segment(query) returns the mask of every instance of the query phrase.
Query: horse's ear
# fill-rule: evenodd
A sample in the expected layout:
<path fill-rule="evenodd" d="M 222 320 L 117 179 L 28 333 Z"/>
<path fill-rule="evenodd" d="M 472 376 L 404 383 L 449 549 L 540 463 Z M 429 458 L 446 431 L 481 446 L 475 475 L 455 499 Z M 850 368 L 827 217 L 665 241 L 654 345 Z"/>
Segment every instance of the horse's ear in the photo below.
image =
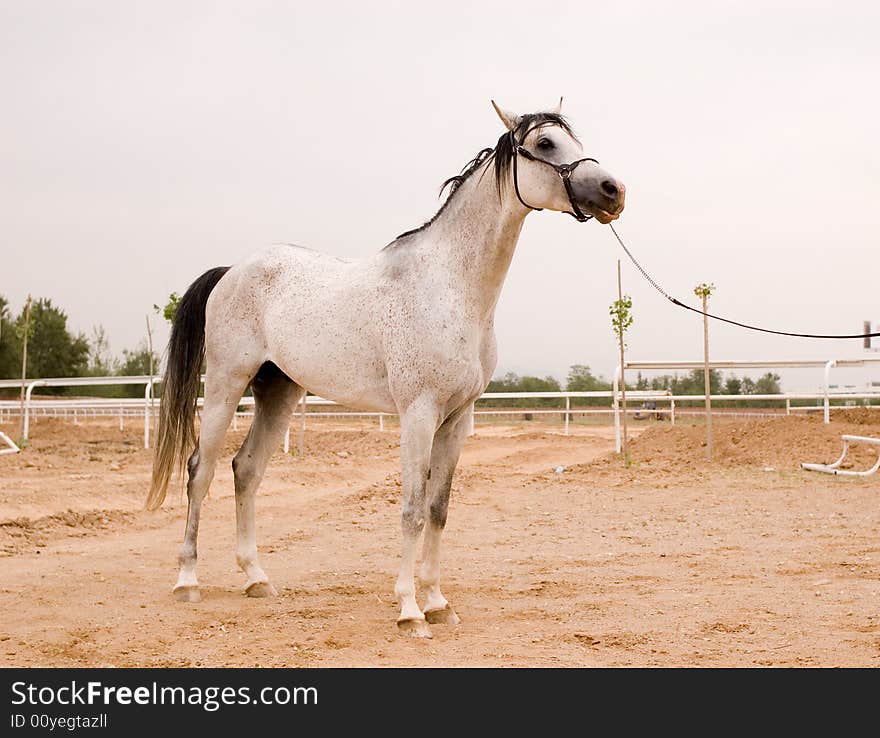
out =
<path fill-rule="evenodd" d="M 514 113 L 505 110 L 496 104 L 494 100 L 491 100 L 492 105 L 502 122 L 508 130 L 512 130 L 516 128 L 519 117 Z"/>
<path fill-rule="evenodd" d="M 563 97 L 559 97 L 559 101 L 555 107 L 549 111 L 557 115 L 561 114 L 562 105 L 563 99 Z"/>

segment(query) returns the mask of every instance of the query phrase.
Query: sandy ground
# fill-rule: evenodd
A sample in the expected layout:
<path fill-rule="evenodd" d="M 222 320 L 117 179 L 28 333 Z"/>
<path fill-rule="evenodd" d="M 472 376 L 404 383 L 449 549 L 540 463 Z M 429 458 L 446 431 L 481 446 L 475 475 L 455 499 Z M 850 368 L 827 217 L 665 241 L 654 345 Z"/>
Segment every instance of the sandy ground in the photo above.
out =
<path fill-rule="evenodd" d="M 244 598 L 234 556 L 234 517 L 230 458 L 245 429 L 231 434 L 203 515 L 199 544 L 202 603 L 180 604 L 171 597 L 185 508 L 175 492 L 155 514 L 141 510 L 150 464 L 135 423 L 124 431 L 94 423 L 78 426 L 42 420 L 32 428 L 32 445 L 21 455 L 0 457 L 0 663 L 4 666 L 744 666 L 880 666 L 880 476 L 860 481 L 800 471 L 799 461 L 831 461 L 838 455 L 840 432 L 880 436 L 880 415 L 849 413 L 825 428 L 817 417 L 716 422 L 716 462 L 704 462 L 703 427 L 636 426 L 630 469 L 612 454 L 612 429 L 576 426 L 571 436 L 539 423 L 481 426 L 467 444 L 455 483 L 445 549 L 445 592 L 464 621 L 457 627 L 433 625 L 434 639 L 421 641 L 397 635 L 392 590 L 399 554 L 399 481 L 396 434 L 369 425 L 313 423 L 304 459 L 275 454 L 258 500 L 258 539 L 264 566 L 280 593 L 275 599 Z M 871 452 L 860 451 L 855 466 L 870 466 Z"/>

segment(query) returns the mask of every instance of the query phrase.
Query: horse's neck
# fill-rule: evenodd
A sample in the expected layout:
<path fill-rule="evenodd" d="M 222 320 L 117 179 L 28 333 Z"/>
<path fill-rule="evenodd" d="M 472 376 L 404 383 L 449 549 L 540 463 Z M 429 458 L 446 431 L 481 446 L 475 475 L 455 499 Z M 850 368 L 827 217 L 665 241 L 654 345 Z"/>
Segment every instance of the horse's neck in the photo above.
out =
<path fill-rule="evenodd" d="M 488 319 L 492 316 L 512 259 L 525 217 L 529 211 L 511 196 L 511 187 L 505 188 L 499 198 L 491 162 L 466 180 L 430 228 L 431 241 L 438 244 L 444 267 L 451 272 L 456 284 L 462 286 L 465 298 L 471 302 L 479 315 Z"/>

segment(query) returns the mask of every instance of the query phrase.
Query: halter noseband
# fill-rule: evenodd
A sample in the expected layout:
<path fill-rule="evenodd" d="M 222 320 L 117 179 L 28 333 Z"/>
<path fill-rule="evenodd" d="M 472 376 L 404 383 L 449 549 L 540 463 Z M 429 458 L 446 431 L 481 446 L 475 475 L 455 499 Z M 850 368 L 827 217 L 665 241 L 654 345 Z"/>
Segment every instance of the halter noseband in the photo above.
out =
<path fill-rule="evenodd" d="M 521 155 L 527 159 L 550 166 L 559 175 L 562 180 L 572 211 L 564 211 L 580 222 L 584 222 L 594 217 L 583 213 L 574 198 L 570 180 L 572 172 L 584 161 L 591 161 L 598 164 L 597 160 L 591 157 L 586 157 L 568 164 L 555 164 L 533 154 L 516 142 L 514 130 L 512 129 L 509 134 L 513 152 L 513 166 L 514 184 L 517 197 L 522 205 L 532 210 L 540 211 L 544 208 L 537 208 L 526 203 L 520 193 L 518 185 L 517 155 Z M 523 137 L 524 141 L 532 129 L 528 129 Z"/>

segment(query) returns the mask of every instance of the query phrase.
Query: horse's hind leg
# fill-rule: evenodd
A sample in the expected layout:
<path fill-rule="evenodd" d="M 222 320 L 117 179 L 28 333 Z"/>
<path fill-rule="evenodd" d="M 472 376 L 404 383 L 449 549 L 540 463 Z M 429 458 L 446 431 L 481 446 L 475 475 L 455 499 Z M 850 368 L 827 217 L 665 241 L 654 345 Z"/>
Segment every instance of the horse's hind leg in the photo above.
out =
<path fill-rule="evenodd" d="M 244 442 L 232 462 L 234 473 L 236 505 L 237 540 L 237 562 L 246 575 L 245 591 L 248 596 L 259 597 L 274 595 L 275 591 L 259 563 L 256 543 L 255 520 L 255 496 L 272 452 L 277 449 L 289 424 L 291 416 L 304 391 L 273 364 L 265 363 L 252 383 L 255 405 L 254 420 Z"/>
<path fill-rule="evenodd" d="M 187 519 L 184 540 L 179 557 L 179 577 L 173 591 L 177 600 L 188 602 L 199 602 L 200 596 L 196 574 L 197 550 L 197 541 L 201 504 L 209 488 L 227 429 L 249 380 L 249 376 L 215 372 L 209 371 L 205 384 L 205 398 L 201 416 L 199 442 L 187 465 L 189 476 L 187 487 L 188 505 Z"/>

